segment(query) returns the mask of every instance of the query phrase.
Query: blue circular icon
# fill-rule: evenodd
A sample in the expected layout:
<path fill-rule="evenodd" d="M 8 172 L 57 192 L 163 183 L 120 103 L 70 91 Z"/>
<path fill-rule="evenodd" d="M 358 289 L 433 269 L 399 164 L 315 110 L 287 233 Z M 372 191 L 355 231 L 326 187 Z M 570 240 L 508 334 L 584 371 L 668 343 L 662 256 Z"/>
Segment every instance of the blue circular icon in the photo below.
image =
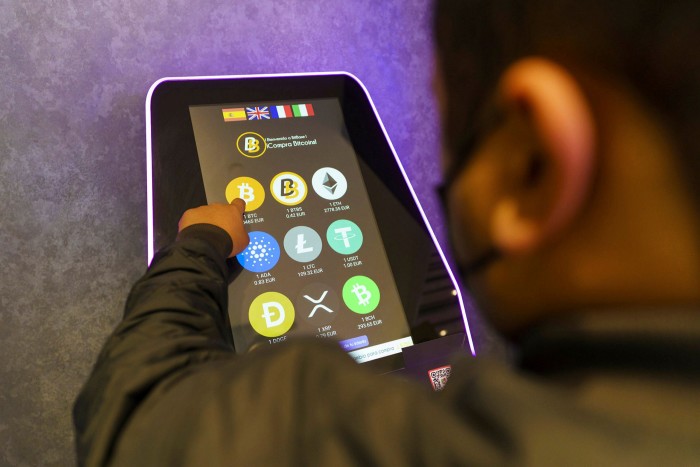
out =
<path fill-rule="evenodd" d="M 249 232 L 250 243 L 247 248 L 235 257 L 245 269 L 256 273 L 265 272 L 273 268 L 278 262 L 280 255 L 280 248 L 278 242 L 269 234 L 261 231 Z"/>

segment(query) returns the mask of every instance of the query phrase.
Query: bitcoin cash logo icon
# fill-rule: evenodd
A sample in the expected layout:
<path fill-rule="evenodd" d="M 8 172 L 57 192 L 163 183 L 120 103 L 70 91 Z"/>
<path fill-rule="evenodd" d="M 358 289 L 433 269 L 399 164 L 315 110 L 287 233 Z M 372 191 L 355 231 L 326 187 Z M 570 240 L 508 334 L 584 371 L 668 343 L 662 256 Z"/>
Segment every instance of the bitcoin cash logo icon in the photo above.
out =
<path fill-rule="evenodd" d="M 305 181 L 297 174 L 290 172 L 283 172 L 276 175 L 272 180 L 270 186 L 270 190 L 274 198 L 283 205 L 292 206 L 296 205 L 302 202 L 306 197 L 308 189 Z"/>
<path fill-rule="evenodd" d="M 355 283 L 351 289 L 352 294 L 354 294 L 357 299 L 357 303 L 359 306 L 366 307 L 368 306 L 372 298 L 372 294 L 365 285 Z"/>
<path fill-rule="evenodd" d="M 240 135 L 236 141 L 237 149 L 243 156 L 251 158 L 256 158 L 261 156 L 265 153 L 267 146 L 264 138 L 259 134 L 252 132 L 247 132 Z"/>
<path fill-rule="evenodd" d="M 344 302 L 349 309 L 354 312 L 360 314 L 366 314 L 375 310 L 379 303 L 380 299 L 380 292 L 376 283 L 371 279 L 365 276 L 358 275 L 351 278 L 344 284 L 342 293 Z"/>
<path fill-rule="evenodd" d="M 295 311 L 292 302 L 283 294 L 276 292 L 265 292 L 254 299 L 249 308 L 249 321 L 254 330 L 259 334 L 269 338 L 278 337 L 289 331 L 293 324 L 295 319 Z"/>
<path fill-rule="evenodd" d="M 226 198 L 229 204 L 236 198 L 240 198 L 246 202 L 246 212 L 252 212 L 261 206 L 265 198 L 265 191 L 262 185 L 256 180 L 250 177 L 237 177 L 228 184 L 225 192 Z"/>

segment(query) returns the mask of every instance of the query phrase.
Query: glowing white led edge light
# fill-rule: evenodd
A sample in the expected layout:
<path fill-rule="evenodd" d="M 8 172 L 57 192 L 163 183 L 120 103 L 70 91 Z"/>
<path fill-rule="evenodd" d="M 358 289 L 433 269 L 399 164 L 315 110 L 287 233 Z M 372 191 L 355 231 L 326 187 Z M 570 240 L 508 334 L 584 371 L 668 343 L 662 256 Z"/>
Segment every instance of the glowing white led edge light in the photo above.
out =
<path fill-rule="evenodd" d="M 465 307 L 461 292 L 456 286 L 457 282 L 427 217 L 398 156 L 368 91 L 362 82 L 354 75 L 348 72 L 340 72 L 292 73 L 278 74 L 236 75 L 183 77 L 167 77 L 157 80 L 149 89 L 146 100 L 147 176 L 147 196 L 148 264 L 150 264 L 154 255 L 153 197 L 152 168 L 151 114 L 151 99 L 155 90 L 160 83 L 167 81 L 177 81 L 200 80 L 260 78 L 280 77 L 313 76 L 345 75 L 354 80 L 363 90 L 371 106 L 379 124 L 411 193 L 437 250 L 455 288 L 472 356 L 476 354 L 466 314 Z"/>
<path fill-rule="evenodd" d="M 146 157 L 147 193 L 147 265 L 150 266 L 154 253 L 154 238 L 153 215 L 152 158 L 151 120 L 151 101 L 152 95 L 156 87 L 162 80 L 157 80 L 150 88 L 148 92 L 145 105 L 146 123 L 146 147 L 147 153 Z"/>

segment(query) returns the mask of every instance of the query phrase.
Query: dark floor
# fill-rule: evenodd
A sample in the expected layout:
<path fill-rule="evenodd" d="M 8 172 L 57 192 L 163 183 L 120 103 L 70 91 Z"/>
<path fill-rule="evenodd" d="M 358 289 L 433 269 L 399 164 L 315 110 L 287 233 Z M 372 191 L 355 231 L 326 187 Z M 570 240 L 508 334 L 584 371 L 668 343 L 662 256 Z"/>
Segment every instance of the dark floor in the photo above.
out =
<path fill-rule="evenodd" d="M 431 59 L 428 0 L 338 0 L 319 2 L 300 0 L 219 0 L 204 2 L 177 0 L 129 0 L 117 2 L 79 0 L 22 2 L 9 0 L 0 3 L 0 263 L 3 268 L 0 284 L 0 466 L 73 465 L 71 405 L 105 337 L 118 320 L 129 287 L 145 268 L 145 157 L 144 102 L 150 83 L 164 76 L 346 70 L 355 73 L 367 85 L 407 170 L 432 219 L 437 219 L 432 189 L 438 179 L 438 143 L 436 110 L 430 93 Z M 477 323 L 473 329 L 477 345 L 487 349 L 492 341 Z"/>

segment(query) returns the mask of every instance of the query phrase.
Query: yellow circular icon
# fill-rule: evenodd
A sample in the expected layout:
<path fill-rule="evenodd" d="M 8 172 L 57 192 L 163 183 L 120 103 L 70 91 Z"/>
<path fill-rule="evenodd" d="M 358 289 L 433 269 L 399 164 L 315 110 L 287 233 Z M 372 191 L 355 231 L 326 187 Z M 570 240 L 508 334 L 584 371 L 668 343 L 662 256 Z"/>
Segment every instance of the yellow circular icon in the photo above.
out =
<path fill-rule="evenodd" d="M 263 204 L 265 197 L 265 191 L 262 185 L 256 180 L 250 177 L 237 177 L 227 184 L 225 195 L 229 205 L 235 198 L 240 198 L 246 202 L 245 212 L 250 212 L 255 210 Z"/>
<path fill-rule="evenodd" d="M 264 138 L 259 134 L 252 132 L 247 132 L 242 134 L 237 138 L 236 145 L 238 150 L 243 156 L 251 158 L 256 158 L 261 156 L 265 153 L 267 146 Z"/>
<path fill-rule="evenodd" d="M 289 172 L 281 172 L 273 177 L 270 186 L 270 191 L 275 199 L 282 204 L 289 206 L 293 206 L 302 202 L 306 197 L 308 191 L 306 183 L 302 177 L 295 173 Z"/>
<path fill-rule="evenodd" d="M 271 338 L 280 336 L 288 332 L 294 322 L 295 316 L 295 311 L 292 302 L 283 294 L 276 292 L 265 292 L 254 299 L 249 308 L 249 321 L 254 330 L 260 335 Z"/>

